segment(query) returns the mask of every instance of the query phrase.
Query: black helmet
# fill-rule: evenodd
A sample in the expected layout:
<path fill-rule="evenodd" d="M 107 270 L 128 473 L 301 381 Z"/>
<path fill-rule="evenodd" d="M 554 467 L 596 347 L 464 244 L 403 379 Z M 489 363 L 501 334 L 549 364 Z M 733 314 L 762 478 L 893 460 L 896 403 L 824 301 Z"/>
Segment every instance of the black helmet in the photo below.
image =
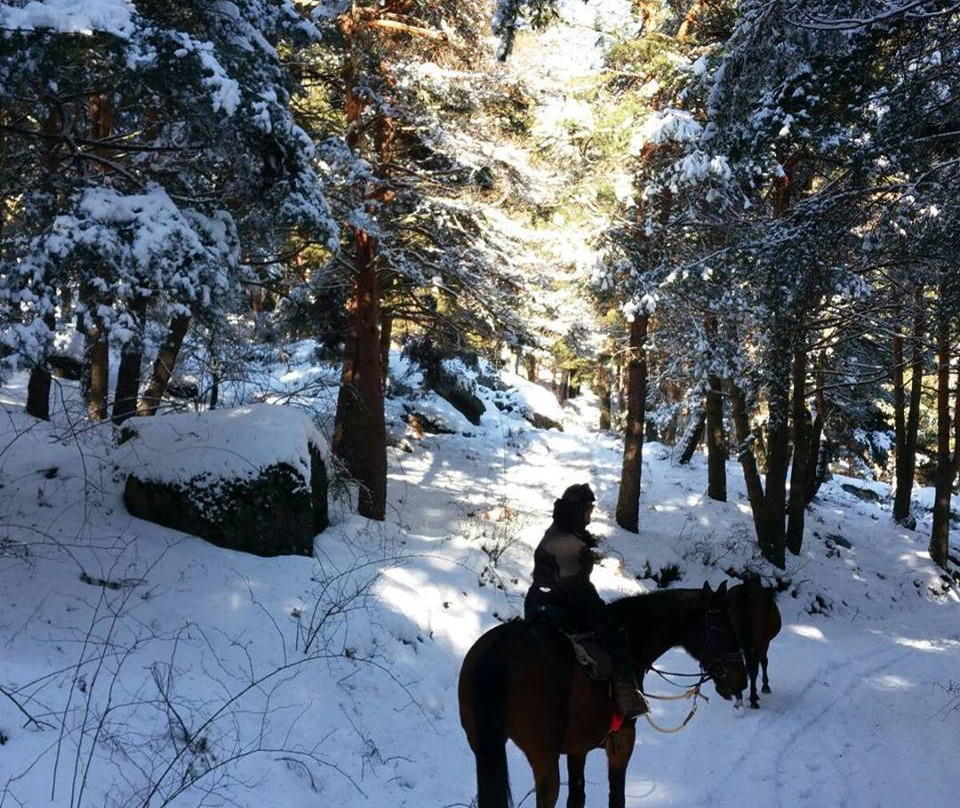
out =
<path fill-rule="evenodd" d="M 586 513 L 589 508 L 593 507 L 596 497 L 588 484 L 575 484 L 566 489 L 560 499 L 554 502 L 553 514 L 554 522 L 565 529 L 576 532 L 585 530 L 587 522 Z"/>
<path fill-rule="evenodd" d="M 565 490 L 561 498 L 565 502 L 581 507 L 585 509 L 596 501 L 596 497 L 588 483 L 571 485 Z"/>

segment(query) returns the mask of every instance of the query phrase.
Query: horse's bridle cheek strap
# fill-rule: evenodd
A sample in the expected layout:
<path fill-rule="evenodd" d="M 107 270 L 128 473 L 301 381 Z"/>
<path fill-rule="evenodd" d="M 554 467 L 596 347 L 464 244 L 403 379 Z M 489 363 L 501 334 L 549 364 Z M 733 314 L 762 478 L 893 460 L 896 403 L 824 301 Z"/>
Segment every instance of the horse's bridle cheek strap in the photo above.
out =
<path fill-rule="evenodd" d="M 739 647 L 739 643 L 734 642 L 733 645 L 737 646 L 737 650 L 720 654 L 708 660 L 712 638 L 722 634 L 728 634 L 733 637 L 733 631 L 728 620 L 719 626 L 715 621 L 711 620 L 711 615 L 726 615 L 726 610 L 719 608 L 713 608 L 706 610 L 704 640 L 701 655 L 701 669 L 705 678 L 715 679 L 716 673 L 725 663 L 739 661 L 741 665 L 745 664 L 742 652 Z"/>

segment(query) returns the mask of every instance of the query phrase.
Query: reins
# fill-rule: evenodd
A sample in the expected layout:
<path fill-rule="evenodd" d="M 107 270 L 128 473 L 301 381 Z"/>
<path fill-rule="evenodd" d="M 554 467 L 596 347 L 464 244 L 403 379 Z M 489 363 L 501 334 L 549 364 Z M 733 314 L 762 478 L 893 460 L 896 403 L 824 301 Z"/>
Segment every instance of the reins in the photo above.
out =
<path fill-rule="evenodd" d="M 680 694 L 673 696 L 665 696 L 645 693 L 641 691 L 644 698 L 665 701 L 687 700 L 692 699 L 692 705 L 687 715 L 678 726 L 671 728 L 663 728 L 655 722 L 648 711 L 644 716 L 650 726 L 659 733 L 670 734 L 677 733 L 684 729 L 693 718 L 699 708 L 699 700 L 709 701 L 708 697 L 701 693 L 702 686 L 713 678 L 711 674 L 704 669 L 701 663 L 701 670 L 697 673 L 688 673 L 663 671 L 652 665 L 648 668 L 670 684 L 678 687 L 682 686 L 667 677 L 696 678 L 697 682 Z M 711 626 L 708 619 L 706 626 L 706 634 L 705 645 L 709 640 L 711 632 Z M 722 662 L 734 655 L 726 654 L 719 657 Z M 708 614 L 717 613 L 722 610 L 708 610 Z"/>
<path fill-rule="evenodd" d="M 663 671 L 651 665 L 648 670 L 654 672 L 669 684 L 678 687 L 683 686 L 673 681 L 667 677 L 698 678 L 697 683 L 692 687 L 699 687 L 709 681 L 710 677 L 703 669 L 698 673 L 688 673 L 667 671 Z M 672 699 L 680 697 L 668 697 Z"/>
<path fill-rule="evenodd" d="M 708 697 L 699 691 L 706 678 L 681 694 L 674 696 L 663 696 L 642 692 L 643 698 L 670 701 L 685 699 L 694 699 L 691 708 L 684 720 L 678 726 L 671 728 L 663 728 L 655 722 L 648 711 L 644 716 L 648 723 L 654 730 L 666 734 L 676 733 L 685 728 L 695 715 L 699 706 L 698 702 L 701 698 L 705 701 L 709 701 Z"/>

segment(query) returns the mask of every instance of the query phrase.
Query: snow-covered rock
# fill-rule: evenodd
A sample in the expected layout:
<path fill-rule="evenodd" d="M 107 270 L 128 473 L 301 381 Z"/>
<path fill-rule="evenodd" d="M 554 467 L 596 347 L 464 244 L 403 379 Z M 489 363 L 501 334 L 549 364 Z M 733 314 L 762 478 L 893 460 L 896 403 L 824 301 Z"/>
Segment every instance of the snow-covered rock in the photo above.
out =
<path fill-rule="evenodd" d="M 267 556 L 313 552 L 313 537 L 327 526 L 327 447 L 309 416 L 291 407 L 258 404 L 231 410 L 130 419 L 124 425 L 117 467 L 126 478 L 123 500 L 132 515 L 203 537 L 221 546 Z"/>
<path fill-rule="evenodd" d="M 495 402 L 500 409 L 508 412 L 517 411 L 536 428 L 547 429 L 563 429 L 564 410 L 552 392 L 539 384 L 529 381 L 518 375 L 502 371 L 501 378 L 508 390 L 496 392 Z"/>

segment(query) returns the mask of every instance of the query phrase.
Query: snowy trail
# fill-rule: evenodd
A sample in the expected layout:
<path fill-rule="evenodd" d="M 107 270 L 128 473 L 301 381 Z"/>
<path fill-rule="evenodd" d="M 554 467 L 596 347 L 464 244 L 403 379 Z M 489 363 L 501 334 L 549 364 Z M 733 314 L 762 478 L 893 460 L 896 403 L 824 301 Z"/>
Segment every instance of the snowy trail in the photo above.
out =
<path fill-rule="evenodd" d="M 380 525 L 353 516 L 340 500 L 333 526 L 317 539 L 317 558 L 262 559 L 222 549 L 128 516 L 120 502 L 121 485 L 111 472 L 110 443 L 96 434 L 58 444 L 40 427 L 26 431 L 4 458 L 0 506 L 14 522 L 67 541 L 63 548 L 35 543 L 29 562 L 8 554 L 0 564 L 0 585 L 8 605 L 0 619 L 0 684 L 10 689 L 41 680 L 19 693 L 35 709 L 62 710 L 80 644 L 93 619 L 99 593 L 78 572 L 141 584 L 105 594 L 109 603 L 124 603 L 122 637 L 142 643 L 117 680 L 131 693 L 153 693 L 152 669 L 177 662 L 178 688 L 196 717 L 242 685 L 249 670 L 260 674 L 299 658 L 298 630 L 338 600 L 345 607 L 325 631 L 333 656 L 316 661 L 275 690 L 257 691 L 234 717 L 248 732 L 260 731 L 256 717 L 267 701 L 281 706 L 269 719 L 288 745 L 314 749 L 327 764 L 311 773 L 274 755 L 246 759 L 243 780 L 225 784 L 224 797 L 241 808 L 383 807 L 436 808 L 470 805 L 475 793 L 474 761 L 459 724 L 455 686 L 462 657 L 474 640 L 500 620 L 519 614 L 531 571 L 533 550 L 549 520 L 553 500 L 570 483 L 591 482 L 599 497 L 594 525 L 604 556 L 593 575 L 605 599 L 655 588 L 651 575 L 672 566 L 682 587 L 729 579 L 728 571 L 759 564 L 738 466 L 728 465 L 729 503 L 706 500 L 704 458 L 678 467 L 659 443 L 645 447 L 640 535 L 626 534 L 613 524 L 622 447 L 613 435 L 594 432 L 594 402 L 586 395 L 570 404 L 566 432 L 535 430 L 518 417 L 490 411 L 481 428 L 466 434 L 410 436 L 411 452 L 391 451 L 388 522 Z M 865 503 L 844 490 L 840 479 L 827 484 L 810 513 L 803 554 L 790 558 L 779 603 L 785 626 L 769 650 L 772 692 L 739 716 L 707 686 L 708 701 L 683 733 L 663 736 L 641 722 L 626 787 L 629 808 L 740 808 L 748 804 L 773 808 L 899 808 L 906 804 L 949 804 L 956 797 L 950 761 L 960 726 L 960 628 L 955 591 L 946 589 L 925 554 L 927 523 L 914 533 L 891 523 L 888 496 Z M 0 730 L 10 732 L 0 767 L 15 774 L 10 795 L 31 806 L 48 799 L 50 731 L 25 730 L 12 702 L 0 698 Z M 159 755 L 169 754 L 162 724 L 150 723 L 143 708 L 118 715 L 117 728 L 135 751 L 156 742 Z M 516 805 L 533 806 L 531 771 L 512 743 L 508 749 Z M 607 803 L 605 756 L 596 750 L 586 764 L 588 806 Z M 122 783 L 129 770 L 104 750 L 90 783 Z M 655 719 L 672 727 L 686 715 L 687 704 L 654 703 Z M 667 670 L 693 670 L 687 655 L 673 650 L 660 661 Z M 170 808 L 195 808 L 199 794 L 187 792 Z M 670 686 L 648 675 L 649 691 L 669 694 Z M 84 806 L 113 804 L 95 789 Z M 220 752 L 230 750 L 229 733 L 212 740 Z M 92 686 L 91 663 L 80 672 Z M 39 680 L 54 669 L 66 674 Z"/>
<path fill-rule="evenodd" d="M 761 694 L 761 709 L 737 717 L 730 706 L 714 695 L 686 731 L 670 736 L 659 735 L 642 722 L 627 782 L 627 806 L 739 806 L 745 803 L 790 808 L 827 804 L 851 808 L 900 805 L 915 801 L 919 782 L 928 795 L 948 795 L 953 787 L 940 754 L 923 755 L 926 749 L 955 749 L 956 713 L 946 709 L 953 697 L 947 690 L 960 670 L 960 645 L 955 617 L 936 604 L 923 602 L 899 615 L 897 603 L 879 617 L 867 617 L 868 604 L 855 605 L 856 589 L 836 599 L 848 602 L 850 613 L 826 617 L 806 614 L 803 600 L 780 595 L 785 627 L 770 649 L 772 694 Z M 519 546 L 500 563 L 519 579 L 509 602 L 518 610 L 534 546 L 547 522 L 551 500 L 571 482 L 591 481 L 600 495 L 596 530 L 607 537 L 602 549 L 623 562 L 598 567 L 598 584 L 605 596 L 636 589 L 637 557 L 677 557 L 677 535 L 695 524 L 709 532 L 750 527 L 747 510 L 736 503 L 742 484 L 735 464 L 728 469 L 732 505 L 711 504 L 697 489 L 704 469 L 673 467 L 658 446 L 647 447 L 643 503 L 650 520 L 639 538 L 620 533 L 612 523 L 620 456 L 616 441 L 580 427 L 565 433 L 531 431 L 516 437 L 505 472 L 500 456 L 498 482 L 490 488 L 523 504 L 528 519 Z M 878 530 L 876 513 L 858 505 L 860 522 L 844 531 L 858 544 L 869 535 L 872 541 L 871 569 L 910 566 L 911 551 L 923 537 L 906 537 L 884 523 Z M 604 754 L 598 750 L 587 759 L 588 805 L 605 805 L 607 792 Z M 530 770 L 515 748 L 509 748 L 513 788 L 518 804 L 532 804 Z M 860 558 L 845 559 L 837 572 L 844 578 L 863 578 Z M 683 716 L 676 707 L 655 706 L 658 724 L 676 724 Z M 448 492 L 456 491 L 459 474 L 454 468 L 435 478 Z M 689 669 L 690 660 L 676 650 L 664 658 L 664 664 Z M 473 447 L 478 470 L 497 463 Z M 669 686 L 648 676 L 647 687 L 659 693 Z M 829 515 L 838 509 L 829 496 L 820 507 Z M 466 749 L 466 777 L 472 777 L 472 758 Z M 468 782 L 462 800 L 469 803 L 472 782 Z M 814 562 L 805 557 L 796 566 L 798 570 Z"/>

